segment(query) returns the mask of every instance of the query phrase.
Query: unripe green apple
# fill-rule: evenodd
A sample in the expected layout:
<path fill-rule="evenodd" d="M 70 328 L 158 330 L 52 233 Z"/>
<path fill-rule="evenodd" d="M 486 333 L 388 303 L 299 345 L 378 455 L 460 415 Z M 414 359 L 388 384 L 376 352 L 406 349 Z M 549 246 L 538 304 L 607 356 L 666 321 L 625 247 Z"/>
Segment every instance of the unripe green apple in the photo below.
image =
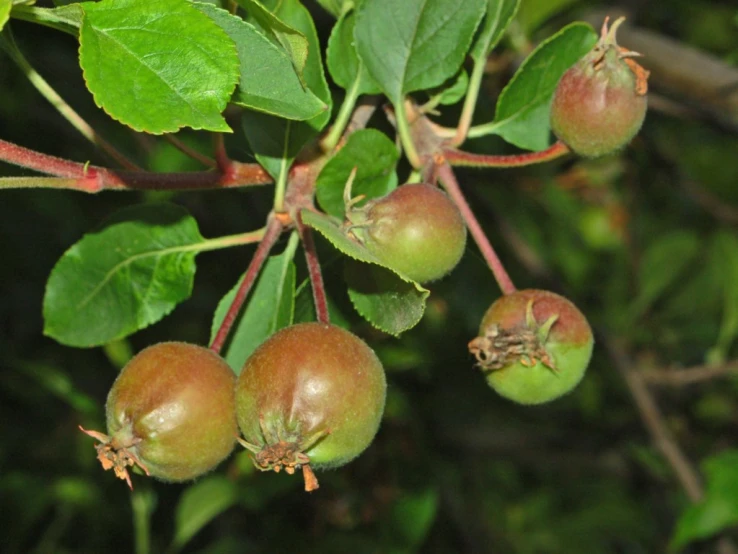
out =
<path fill-rule="evenodd" d="M 466 241 L 466 228 L 459 210 L 443 191 L 436 186 L 422 183 L 402 185 L 384 197 L 373 200 L 359 208 L 350 208 L 346 214 L 347 222 L 346 229 L 348 234 L 366 246 L 368 250 L 393 269 L 416 282 L 423 283 L 439 279 L 449 273 L 459 262 L 464 252 Z"/>
<path fill-rule="evenodd" d="M 97 446 L 98 458 L 105 469 L 113 469 L 118 477 L 125 480 L 132 487 L 127 468 L 137 465 L 147 474 L 165 481 L 184 481 L 192 479 L 212 469 L 233 451 L 237 435 L 233 390 L 235 383 L 235 375 L 226 362 L 212 350 L 197 345 L 179 342 L 166 342 L 153 345 L 143 350 L 127 363 L 112 386 L 106 402 L 107 435 L 94 431 L 83 431 L 101 442 Z"/>
<path fill-rule="evenodd" d="M 319 487 L 312 469 L 343 466 L 367 448 L 376 434 L 383 414 L 386 394 L 386 380 L 382 365 L 372 349 L 363 341 L 348 331 L 333 325 L 321 323 L 301 323 L 280 330 L 259 346 L 245 363 L 236 385 L 236 408 L 238 423 L 244 437 L 240 443 L 254 454 L 253 459 L 257 469 L 292 472 L 302 468 L 306 490 L 311 491 Z"/>
<path fill-rule="evenodd" d="M 646 95 L 648 73 L 632 59 L 636 54 L 618 46 L 615 38 L 616 30 L 625 18 L 619 18 L 608 31 L 607 20 L 603 26 L 601 38 L 594 48 L 563 75 L 556 88 L 551 106 L 550 117 L 551 127 L 555 135 L 574 152 L 584 157 L 597 157 L 616 151 L 628 144 L 640 129 L 645 117 L 647 105 Z"/>
<path fill-rule="evenodd" d="M 502 396 L 523 404 L 538 404 L 552 400 L 570 391 L 580 382 L 590 361 L 594 342 L 592 331 L 585 317 L 569 300 L 557 294 L 542 290 L 529 289 L 517 291 L 501 297 L 493 303 L 484 316 L 479 335 L 469 343 L 469 350 L 477 359 L 477 365 L 485 374 L 488 384 Z"/>

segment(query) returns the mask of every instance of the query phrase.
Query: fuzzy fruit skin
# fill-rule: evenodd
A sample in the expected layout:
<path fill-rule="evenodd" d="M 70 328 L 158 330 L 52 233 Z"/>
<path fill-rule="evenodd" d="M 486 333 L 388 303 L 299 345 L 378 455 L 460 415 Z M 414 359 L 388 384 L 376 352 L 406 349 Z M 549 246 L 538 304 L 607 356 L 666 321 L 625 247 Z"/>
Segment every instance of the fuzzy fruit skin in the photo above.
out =
<path fill-rule="evenodd" d="M 536 322 L 541 325 L 552 316 L 558 314 L 558 318 L 551 328 L 544 346 L 558 371 L 553 370 L 540 361 L 530 368 L 519 361 L 510 364 L 502 369 L 489 371 L 486 375 L 488 384 L 502 396 L 521 404 L 539 404 L 555 399 L 572 390 L 582 379 L 590 360 L 594 343 L 592 331 L 586 319 L 573 303 L 559 295 L 545 290 L 525 289 L 501 297 L 492 304 L 484 316 L 480 328 L 480 336 L 492 325 L 496 324 L 501 329 L 510 330 L 526 326 L 526 315 L 528 304 L 532 301 L 532 311 Z"/>
<path fill-rule="evenodd" d="M 151 475 L 165 481 L 184 481 L 192 479 L 212 469 L 232 452 L 238 434 L 233 393 L 236 376 L 224 360 L 208 348 L 181 342 L 166 342 L 153 345 L 141 351 L 122 370 L 109 393 L 106 405 L 108 434 L 123 443 L 135 439 L 143 439 L 130 448 L 147 467 Z"/>
<path fill-rule="evenodd" d="M 464 252 L 466 241 L 466 226 L 458 209 L 443 191 L 429 183 L 403 184 L 384 197 L 369 203 L 352 214 L 348 214 L 349 219 L 360 225 L 351 231 L 372 253 L 392 268 L 416 282 L 423 283 L 437 280 L 449 273 L 459 262 Z"/>
<path fill-rule="evenodd" d="M 336 467 L 345 464 L 367 448 L 377 432 L 384 410 L 386 391 L 386 380 L 384 370 L 374 351 L 355 335 L 337 326 L 321 323 L 301 323 L 280 330 L 259 346 L 245 364 L 236 384 L 236 410 L 239 426 L 247 442 L 260 447 L 268 446 L 260 421 L 262 417 L 265 428 L 282 439 L 297 444 L 328 431 L 327 435 L 304 451 L 312 468 Z"/>
<path fill-rule="evenodd" d="M 605 24 L 602 37 L 594 49 L 567 71 L 560 80 L 555 91 L 550 112 L 550 122 L 554 134 L 574 152 L 585 157 L 597 157 L 614 152 L 627 145 L 640 129 L 645 117 L 647 106 L 645 91 L 647 72 L 630 59 L 623 58 L 622 49 L 617 46 L 614 35 L 618 21 L 609 34 Z"/>

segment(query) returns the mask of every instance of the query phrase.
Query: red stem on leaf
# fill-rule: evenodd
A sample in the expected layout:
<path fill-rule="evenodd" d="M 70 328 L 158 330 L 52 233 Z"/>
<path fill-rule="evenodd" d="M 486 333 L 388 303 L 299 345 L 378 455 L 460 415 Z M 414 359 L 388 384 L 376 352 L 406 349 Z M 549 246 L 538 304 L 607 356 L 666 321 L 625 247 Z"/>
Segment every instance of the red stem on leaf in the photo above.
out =
<path fill-rule="evenodd" d="M 320 323 L 330 323 L 329 313 L 326 293 L 321 268 L 313 238 L 312 229 L 303 223 L 298 212 L 297 221 L 297 227 L 304 250 L 312 289 L 317 319 Z"/>
<path fill-rule="evenodd" d="M 271 250 L 284 228 L 283 224 L 278 218 L 270 216 L 267 223 L 264 236 L 259 244 L 240 284 L 232 303 L 227 312 L 209 348 L 218 354 L 220 352 L 235 321 L 259 273 Z"/>
<path fill-rule="evenodd" d="M 453 166 L 487 167 L 504 168 L 518 167 L 547 162 L 563 156 L 570 153 L 570 149 L 561 141 L 558 141 L 547 149 L 539 152 L 530 152 L 521 154 L 509 155 L 488 155 L 474 154 L 455 149 L 444 149 L 443 152 L 444 157 L 449 164 Z"/>
<path fill-rule="evenodd" d="M 116 171 L 97 166 L 74 162 L 28 149 L 0 139 L 0 160 L 46 174 L 71 179 L 64 184 L 54 179 L 49 180 L 48 188 L 61 188 L 94 194 L 106 190 L 191 190 L 227 188 L 266 184 L 274 181 L 260 165 L 231 162 L 225 173 L 210 172 L 158 173 L 143 171 Z M 0 188 L 45 188 L 44 178 L 31 179 L 8 181 L 4 187 L 0 180 Z"/>
<path fill-rule="evenodd" d="M 215 160 L 199 152 L 171 134 L 165 134 L 164 137 L 167 141 L 184 154 L 205 166 L 213 168 L 217 165 Z"/>
<path fill-rule="evenodd" d="M 448 163 L 443 163 L 437 166 L 437 174 L 447 192 L 460 211 L 468 228 L 493 274 L 503 294 L 512 294 L 517 290 L 471 209 L 461 190 L 452 168 Z"/>

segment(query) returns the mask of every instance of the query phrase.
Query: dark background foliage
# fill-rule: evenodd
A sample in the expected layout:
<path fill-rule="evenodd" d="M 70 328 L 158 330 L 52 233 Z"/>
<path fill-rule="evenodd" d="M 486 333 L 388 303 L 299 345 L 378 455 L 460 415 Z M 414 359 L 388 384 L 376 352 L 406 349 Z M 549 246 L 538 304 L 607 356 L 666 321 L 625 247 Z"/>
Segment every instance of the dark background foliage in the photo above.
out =
<path fill-rule="evenodd" d="M 195 494 L 190 485 L 168 485 L 137 478 L 134 494 L 98 466 L 90 440 L 76 426 L 102 428 L 106 392 L 129 354 L 161 339 L 207 343 L 214 306 L 244 270 L 253 247 L 201 254 L 193 296 L 162 322 L 102 349 L 71 349 L 42 335 L 41 303 L 48 274 L 65 249 L 122 206 L 165 197 L 189 209 L 206 237 L 242 232 L 262 222 L 270 207 L 271 189 L 172 194 L 108 192 L 97 196 L 49 190 L 3 191 L 0 196 L 0 506 L 4 552 L 132 552 L 147 525 L 134 526 L 134 517 L 149 518 L 153 552 L 164 551 L 187 518 L 185 500 L 199 507 L 218 504 L 223 484 L 237 492 L 231 505 L 185 545 L 186 552 L 343 552 L 649 553 L 666 551 L 678 527 L 706 540 L 685 545 L 683 552 L 731 552 L 729 525 L 738 520 L 738 472 L 733 461 L 738 409 L 734 338 L 738 333 L 738 187 L 738 104 L 735 86 L 708 100 L 694 95 L 703 67 L 679 64 L 676 52 L 672 68 L 681 80 L 653 68 L 651 108 L 642 132 L 622 154 L 592 161 L 569 158 L 529 170 L 460 170 L 461 184 L 519 288 L 547 288 L 568 295 L 588 317 L 598 333 L 594 358 L 584 382 L 572 393 L 544 407 L 521 407 L 497 397 L 474 368 L 466 347 L 487 307 L 500 293 L 473 245 L 453 274 L 435 285 L 422 323 L 398 340 L 373 330 L 357 318 L 336 286 L 336 303 L 355 331 L 376 349 L 388 370 L 389 392 L 385 421 L 373 446 L 351 465 L 321 475 L 321 490 L 308 496 L 297 478 L 255 472 L 245 453 L 234 454 Z M 738 73 L 738 11 L 732 2 L 676 1 L 610 6 L 590 1 L 526 1 L 503 50 L 492 58 L 478 114 L 479 121 L 493 116 L 494 99 L 528 48 L 569 22 L 587 16 L 600 21 L 599 10 L 632 10 L 620 41 L 628 47 L 627 34 L 650 31 L 696 48 Z M 13 21 L 14 37 L 35 68 L 99 131 L 147 168 L 160 171 L 189 170 L 198 166 L 162 140 L 127 131 L 96 108 L 81 79 L 75 43 L 69 36 Z M 111 163 L 69 127 L 4 55 L 0 57 L 0 137 L 54 155 L 104 165 Z M 495 138 L 469 142 L 478 152 L 514 151 Z M 207 151 L 210 137 L 205 133 L 182 131 L 181 140 Z M 308 4 L 325 39 L 332 21 L 317 5 Z M 228 140 L 232 157 L 249 161 L 242 136 Z M 695 382 L 684 382 L 674 373 L 709 362 L 712 374 L 694 369 Z M 30 175 L 28 171 L 0 164 L 0 175 Z"/>

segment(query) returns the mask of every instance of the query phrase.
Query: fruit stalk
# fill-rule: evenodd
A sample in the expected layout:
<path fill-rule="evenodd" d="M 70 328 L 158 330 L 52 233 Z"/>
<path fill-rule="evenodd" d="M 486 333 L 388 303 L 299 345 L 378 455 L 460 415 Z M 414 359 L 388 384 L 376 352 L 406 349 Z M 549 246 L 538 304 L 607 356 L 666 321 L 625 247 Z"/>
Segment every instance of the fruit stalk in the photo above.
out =
<path fill-rule="evenodd" d="M 302 221 L 301 217 L 298 212 L 296 220 L 297 227 L 304 250 L 310 279 L 316 313 L 317 320 L 322 323 L 330 323 L 329 311 L 325 286 L 311 228 L 307 227 Z"/>
<path fill-rule="evenodd" d="M 267 223 L 265 233 L 254 254 L 231 305 L 228 310 L 209 348 L 218 354 L 220 352 L 249 292 L 253 285 L 267 257 L 284 227 L 279 218 L 270 216 Z"/>
<path fill-rule="evenodd" d="M 503 294 L 508 295 L 516 292 L 516 288 L 472 211 L 461 190 L 452 168 L 449 164 L 445 162 L 437 166 L 437 174 L 447 192 L 459 209 L 469 230 L 493 274 Z"/>

